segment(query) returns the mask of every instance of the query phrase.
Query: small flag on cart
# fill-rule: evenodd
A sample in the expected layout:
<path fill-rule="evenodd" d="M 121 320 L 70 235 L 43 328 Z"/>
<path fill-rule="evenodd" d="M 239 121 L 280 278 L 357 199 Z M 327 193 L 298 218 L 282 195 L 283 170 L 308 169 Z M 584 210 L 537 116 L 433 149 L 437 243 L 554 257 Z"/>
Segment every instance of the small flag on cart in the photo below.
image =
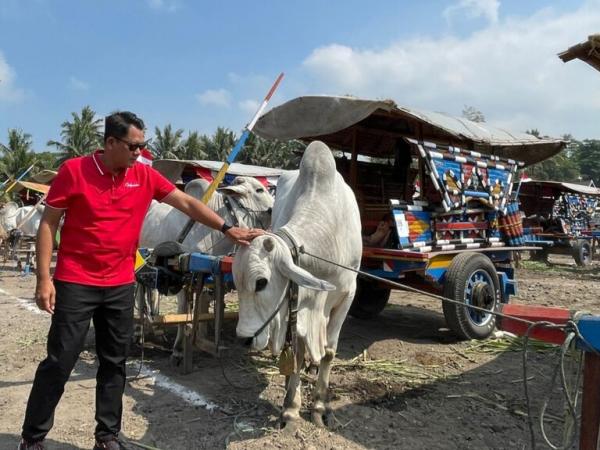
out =
<path fill-rule="evenodd" d="M 153 159 L 153 155 L 152 154 L 148 149 L 144 148 L 145 149 L 142 149 L 140 154 L 137 159 L 138 162 L 151 166 L 152 166 Z"/>

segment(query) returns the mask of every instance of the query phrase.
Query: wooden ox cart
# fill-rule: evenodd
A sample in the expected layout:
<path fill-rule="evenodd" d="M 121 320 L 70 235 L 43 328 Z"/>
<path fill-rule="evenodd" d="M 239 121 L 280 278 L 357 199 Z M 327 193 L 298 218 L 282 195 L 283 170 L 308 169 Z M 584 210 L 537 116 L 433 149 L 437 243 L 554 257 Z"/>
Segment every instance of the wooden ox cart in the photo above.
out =
<path fill-rule="evenodd" d="M 523 224 L 526 243 L 543 247 L 540 251 L 532 254 L 532 258 L 547 262 L 548 254 L 564 254 L 571 255 L 578 266 L 586 266 L 590 264 L 595 253 L 600 232 L 593 226 L 600 195 L 600 189 L 593 187 L 554 181 L 540 181 L 528 180 L 523 181 L 519 193 L 519 198 L 524 215 Z"/>

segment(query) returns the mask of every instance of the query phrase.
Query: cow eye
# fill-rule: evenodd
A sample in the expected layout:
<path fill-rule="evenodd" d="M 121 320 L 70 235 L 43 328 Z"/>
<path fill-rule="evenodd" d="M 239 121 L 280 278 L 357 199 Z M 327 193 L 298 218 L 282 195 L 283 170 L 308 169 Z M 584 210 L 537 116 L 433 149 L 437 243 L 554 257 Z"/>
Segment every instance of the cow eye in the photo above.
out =
<path fill-rule="evenodd" d="M 264 192 L 264 188 L 259 188 L 257 189 L 256 190 L 257 193 L 262 193 Z"/>
<path fill-rule="evenodd" d="M 256 280 L 255 288 L 255 292 L 259 292 L 263 290 L 264 290 L 267 285 L 268 281 L 266 278 L 261 278 Z"/>

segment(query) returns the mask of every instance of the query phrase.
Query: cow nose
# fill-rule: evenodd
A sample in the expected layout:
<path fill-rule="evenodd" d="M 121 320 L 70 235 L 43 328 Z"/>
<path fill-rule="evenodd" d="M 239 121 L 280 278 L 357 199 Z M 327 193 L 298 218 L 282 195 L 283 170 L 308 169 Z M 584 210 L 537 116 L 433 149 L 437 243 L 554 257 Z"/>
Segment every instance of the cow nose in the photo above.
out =
<path fill-rule="evenodd" d="M 268 280 L 265 278 L 260 278 L 256 280 L 255 287 L 255 292 L 259 292 L 263 290 L 264 290 L 268 283 Z"/>

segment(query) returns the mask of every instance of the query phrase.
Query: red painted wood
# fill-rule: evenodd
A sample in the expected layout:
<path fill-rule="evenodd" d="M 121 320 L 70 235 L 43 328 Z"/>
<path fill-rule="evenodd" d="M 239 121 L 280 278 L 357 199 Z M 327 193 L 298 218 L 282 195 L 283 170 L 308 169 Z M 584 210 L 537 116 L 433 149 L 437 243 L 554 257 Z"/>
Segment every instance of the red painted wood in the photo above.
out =
<path fill-rule="evenodd" d="M 584 374 L 580 437 L 580 450 L 596 450 L 598 440 L 600 424 L 600 357 L 594 353 L 590 352 L 585 352 Z"/>
<path fill-rule="evenodd" d="M 221 272 L 226 273 L 231 273 L 232 269 L 233 258 L 229 256 L 225 256 L 221 258 L 220 269 L 221 267 Z"/>
<path fill-rule="evenodd" d="M 490 228 L 488 222 L 451 222 L 445 223 L 437 222 L 434 227 L 436 231 L 469 230 L 481 230 Z"/>
<path fill-rule="evenodd" d="M 570 310 L 532 305 L 502 304 L 501 308 L 501 312 L 505 314 L 534 322 L 541 321 L 545 321 L 558 324 L 564 324 L 573 316 Z M 562 344 L 565 338 L 565 334 L 562 330 L 537 327 L 530 333 L 530 337 L 547 342 L 557 344 Z M 499 319 L 498 328 L 515 334 L 521 336 L 525 335 L 528 328 L 528 324 L 503 317 Z"/>

